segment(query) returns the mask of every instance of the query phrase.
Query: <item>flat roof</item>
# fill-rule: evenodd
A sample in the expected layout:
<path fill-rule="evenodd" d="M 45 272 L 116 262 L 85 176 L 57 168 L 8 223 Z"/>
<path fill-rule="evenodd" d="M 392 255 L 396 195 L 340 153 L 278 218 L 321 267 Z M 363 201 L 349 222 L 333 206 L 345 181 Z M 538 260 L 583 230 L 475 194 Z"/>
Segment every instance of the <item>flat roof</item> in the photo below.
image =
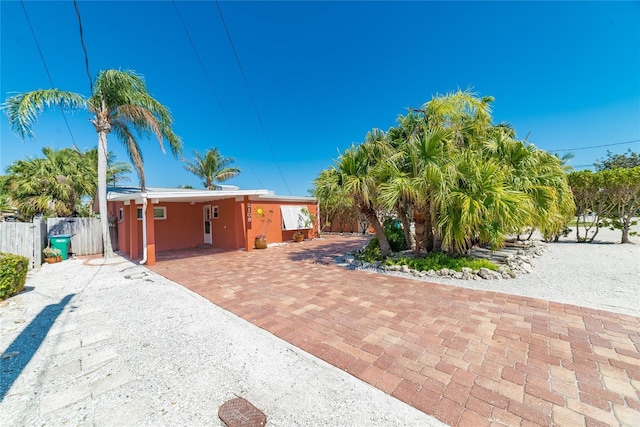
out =
<path fill-rule="evenodd" d="M 158 200 L 158 202 L 203 202 L 219 200 L 231 198 L 248 196 L 252 199 L 280 201 L 293 201 L 315 203 L 316 199 L 312 197 L 302 196 L 280 196 L 273 194 L 267 190 L 241 190 L 237 189 L 229 190 L 206 190 L 171 188 L 147 187 L 143 193 L 139 187 L 107 187 L 107 201 L 129 201 L 133 200 L 141 205 L 143 198 Z"/>

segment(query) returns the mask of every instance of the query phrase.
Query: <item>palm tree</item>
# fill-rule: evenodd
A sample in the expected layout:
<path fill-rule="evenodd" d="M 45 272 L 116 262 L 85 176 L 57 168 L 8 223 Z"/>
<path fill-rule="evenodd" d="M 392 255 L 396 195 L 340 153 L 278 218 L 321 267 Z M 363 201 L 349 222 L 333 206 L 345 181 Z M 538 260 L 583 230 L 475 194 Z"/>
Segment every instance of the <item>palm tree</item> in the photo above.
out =
<path fill-rule="evenodd" d="M 116 162 L 116 156 L 113 151 L 109 151 L 107 155 L 107 184 L 114 186 L 121 182 L 129 181 L 129 177 L 125 176 L 133 171 L 130 164 L 126 162 Z M 89 161 L 93 163 L 97 172 L 98 162 L 98 151 L 96 147 L 85 152 L 85 155 Z"/>
<path fill-rule="evenodd" d="M 76 149 L 67 149 L 56 150 L 49 148 L 43 148 L 44 157 L 16 161 L 8 167 L 5 187 L 10 201 L 15 205 L 21 217 L 32 218 L 37 215 L 54 216 L 70 216 L 79 210 L 83 197 L 95 195 L 97 180 L 96 166 L 87 161 L 86 154 Z"/>
<path fill-rule="evenodd" d="M 512 188 L 505 184 L 506 177 L 498 160 L 492 159 L 483 160 L 473 150 L 465 149 L 449 160 L 444 173 L 444 183 L 440 188 L 440 193 L 436 196 L 438 209 L 438 228 L 441 234 L 443 246 L 453 253 L 465 252 L 475 243 L 490 244 L 493 250 L 499 248 L 503 243 L 506 234 L 513 231 L 529 218 L 528 201 L 525 194 Z"/>
<path fill-rule="evenodd" d="M 111 69 L 100 71 L 96 79 L 91 96 L 87 99 L 80 94 L 54 89 L 42 89 L 16 95 L 7 99 L 3 106 L 13 131 L 24 140 L 26 136 L 34 137 L 32 127 L 38 115 L 47 107 L 58 107 L 65 110 L 84 108 L 91 114 L 91 121 L 98 135 L 98 197 L 105 258 L 113 256 L 109 232 L 106 192 L 107 180 L 107 137 L 112 131 L 124 145 L 132 162 L 138 173 L 142 191 L 144 191 L 145 183 L 142 155 L 136 135 L 155 136 L 164 152 L 163 139 L 166 138 L 174 155 L 178 156 L 181 152 L 182 142 L 172 129 L 172 119 L 168 109 L 152 97 L 147 90 L 143 77 L 132 71 L 123 71 Z"/>
<path fill-rule="evenodd" d="M 193 162 L 183 159 L 186 164 L 184 168 L 204 180 L 203 185 L 207 190 L 211 190 L 215 189 L 215 181 L 223 182 L 236 176 L 242 171 L 239 168 L 230 166 L 235 160 L 230 157 L 223 157 L 217 148 L 213 148 L 206 151 L 203 157 L 197 150 L 194 150 L 195 158 Z"/>
<path fill-rule="evenodd" d="M 433 201 L 433 194 L 436 186 L 441 182 L 440 175 L 440 170 L 444 161 L 443 147 L 452 135 L 448 130 L 434 126 L 430 129 L 425 129 L 424 122 L 415 124 L 413 119 L 400 118 L 399 123 L 401 128 L 389 132 L 393 137 L 393 142 L 397 147 L 396 154 L 384 162 L 384 167 L 388 172 L 380 188 L 383 204 L 388 208 L 395 204 L 397 212 L 405 210 L 404 205 L 411 206 L 415 228 L 415 251 L 418 255 L 424 251 L 428 252 L 434 250 L 433 215 L 434 208 Z M 410 127 L 405 129 L 407 122 Z M 403 221 L 403 227 L 408 227 Z"/>
<path fill-rule="evenodd" d="M 528 209 L 530 216 L 521 226 L 529 228 L 531 234 L 537 227 L 547 239 L 557 235 L 573 216 L 575 209 L 567 179 L 565 162 L 567 157 L 560 158 L 523 141 L 514 140 L 513 133 L 499 127 L 494 127 L 484 145 L 484 157 L 499 159 L 505 172 L 506 182 L 510 187 L 523 192 L 529 199 L 523 209 Z"/>
<path fill-rule="evenodd" d="M 342 187 L 344 192 L 351 195 L 356 206 L 372 226 L 378 239 L 382 256 L 387 256 L 391 254 L 391 248 L 378 216 L 381 206 L 379 199 L 379 190 L 380 180 L 377 175 L 379 171 L 376 167 L 384 156 L 385 144 L 382 143 L 385 134 L 377 129 L 367 134 L 366 141 L 358 146 L 352 146 L 339 156 L 336 167 L 338 175 L 338 186 Z"/>
<path fill-rule="evenodd" d="M 469 90 L 463 91 L 458 91 L 444 95 L 436 96 L 424 105 L 420 111 L 424 114 L 424 118 L 427 128 L 442 128 L 449 129 L 453 134 L 451 148 L 463 147 L 479 148 L 491 124 L 491 104 L 495 99 L 490 96 L 479 98 Z"/>

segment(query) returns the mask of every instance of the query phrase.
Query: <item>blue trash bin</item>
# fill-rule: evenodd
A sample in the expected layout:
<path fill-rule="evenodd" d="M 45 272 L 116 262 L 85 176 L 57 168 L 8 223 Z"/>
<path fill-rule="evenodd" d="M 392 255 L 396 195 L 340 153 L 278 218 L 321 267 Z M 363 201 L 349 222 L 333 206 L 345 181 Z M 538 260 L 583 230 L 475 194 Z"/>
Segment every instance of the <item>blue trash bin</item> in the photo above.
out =
<path fill-rule="evenodd" d="M 67 260 L 69 251 L 70 241 L 71 235 L 52 235 L 48 237 L 50 242 L 50 246 L 55 249 L 59 249 L 61 252 L 62 260 Z"/>

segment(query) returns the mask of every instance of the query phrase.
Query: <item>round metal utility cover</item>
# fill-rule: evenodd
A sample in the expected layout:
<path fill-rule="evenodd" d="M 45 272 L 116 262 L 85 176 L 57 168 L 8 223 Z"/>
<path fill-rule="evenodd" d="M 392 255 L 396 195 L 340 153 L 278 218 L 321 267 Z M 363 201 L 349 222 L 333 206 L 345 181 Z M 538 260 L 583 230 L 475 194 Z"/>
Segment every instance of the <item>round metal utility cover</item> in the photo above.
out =
<path fill-rule="evenodd" d="M 267 419 L 265 414 L 245 399 L 238 397 L 225 403 L 219 408 L 218 415 L 221 420 L 229 427 L 262 427 L 266 425 Z"/>

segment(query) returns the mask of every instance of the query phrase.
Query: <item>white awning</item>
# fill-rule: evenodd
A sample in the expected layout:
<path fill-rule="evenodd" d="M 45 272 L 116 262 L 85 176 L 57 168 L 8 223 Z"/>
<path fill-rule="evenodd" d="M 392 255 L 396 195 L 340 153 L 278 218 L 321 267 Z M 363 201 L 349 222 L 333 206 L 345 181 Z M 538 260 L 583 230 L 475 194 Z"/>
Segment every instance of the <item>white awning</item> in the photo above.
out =
<path fill-rule="evenodd" d="M 282 222 L 282 230 L 297 230 L 304 229 L 310 227 L 305 227 L 307 217 L 303 214 L 302 210 L 306 206 L 281 206 Z"/>

